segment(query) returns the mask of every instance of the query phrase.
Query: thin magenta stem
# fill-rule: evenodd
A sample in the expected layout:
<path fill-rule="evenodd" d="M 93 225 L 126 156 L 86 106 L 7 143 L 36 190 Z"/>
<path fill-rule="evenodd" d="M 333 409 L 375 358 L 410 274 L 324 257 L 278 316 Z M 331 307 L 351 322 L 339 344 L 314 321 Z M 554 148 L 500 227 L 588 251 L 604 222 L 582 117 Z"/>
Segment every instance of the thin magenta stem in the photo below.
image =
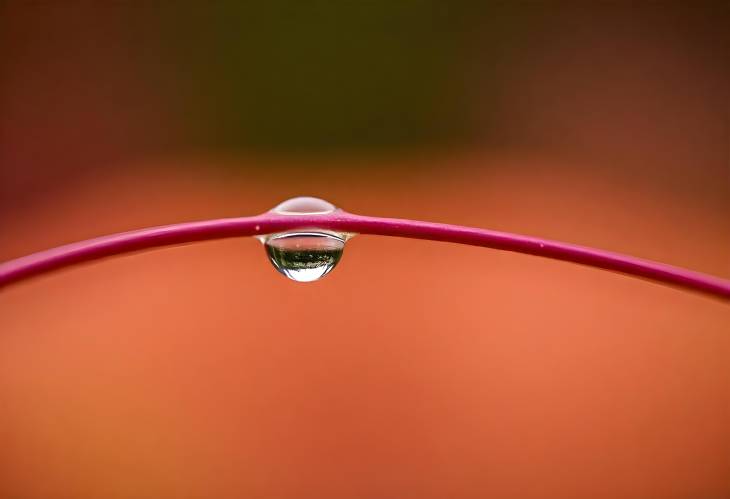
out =
<path fill-rule="evenodd" d="M 704 293 L 730 301 L 730 281 L 681 268 L 611 252 L 549 240 L 483 229 L 409 220 L 362 216 L 338 211 L 330 214 L 318 215 L 283 215 L 268 213 L 252 217 L 232 218 L 167 225 L 111 235 L 74 243 L 29 255 L 0 264 L 0 288 L 42 274 L 68 266 L 119 254 L 157 247 L 207 240 L 275 233 L 293 229 L 310 228 L 330 229 L 335 231 L 433 240 L 485 247 L 528 254 L 576 263 L 618 272 Z"/>

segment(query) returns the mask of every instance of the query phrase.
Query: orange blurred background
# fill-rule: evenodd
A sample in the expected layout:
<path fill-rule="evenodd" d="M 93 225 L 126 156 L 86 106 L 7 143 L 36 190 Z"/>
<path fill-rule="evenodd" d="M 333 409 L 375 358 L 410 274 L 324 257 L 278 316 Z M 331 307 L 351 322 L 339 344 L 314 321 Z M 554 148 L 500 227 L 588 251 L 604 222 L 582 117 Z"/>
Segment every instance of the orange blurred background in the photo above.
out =
<path fill-rule="evenodd" d="M 115 258 L 37 278 L 0 292 L 0 497 L 7 498 L 524 498 L 673 498 L 730 497 L 730 307 L 713 299 L 603 271 L 515 254 L 416 240 L 360 236 L 349 242 L 340 266 L 321 282 L 299 285 L 275 273 L 255 239 L 208 242 Z M 0 261 L 84 238 L 158 224 L 261 213 L 293 195 L 316 195 L 355 213 L 439 221 L 523 233 L 624 252 L 730 278 L 730 135 L 727 6 L 518 4 L 377 1 L 362 3 L 173 4 L 4 2 L 0 10 Z"/>

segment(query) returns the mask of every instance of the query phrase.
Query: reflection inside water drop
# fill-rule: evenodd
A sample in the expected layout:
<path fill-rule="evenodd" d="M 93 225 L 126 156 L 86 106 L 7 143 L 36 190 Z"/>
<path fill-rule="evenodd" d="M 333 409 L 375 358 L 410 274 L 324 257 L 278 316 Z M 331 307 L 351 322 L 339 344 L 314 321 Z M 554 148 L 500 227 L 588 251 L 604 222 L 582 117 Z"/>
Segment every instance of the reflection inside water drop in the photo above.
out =
<path fill-rule="evenodd" d="M 293 231 L 285 233 L 271 235 L 265 241 L 265 245 L 268 256 L 275 268 L 281 273 L 292 280 L 300 282 L 311 282 L 320 279 L 332 270 L 341 259 L 346 239 L 334 233 L 313 231 Z"/>

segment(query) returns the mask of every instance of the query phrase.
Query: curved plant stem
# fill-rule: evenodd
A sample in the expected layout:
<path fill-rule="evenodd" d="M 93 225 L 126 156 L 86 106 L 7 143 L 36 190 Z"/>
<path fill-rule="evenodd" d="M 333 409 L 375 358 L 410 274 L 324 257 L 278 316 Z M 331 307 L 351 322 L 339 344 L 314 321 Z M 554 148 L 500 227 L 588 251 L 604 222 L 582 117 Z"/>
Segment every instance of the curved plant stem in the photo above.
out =
<path fill-rule="evenodd" d="M 124 253 L 157 247 L 206 240 L 266 234 L 301 228 L 317 228 L 356 233 L 424 239 L 480 246 L 552 258 L 619 272 L 705 293 L 730 302 L 730 281 L 680 268 L 616 253 L 554 241 L 490 230 L 418 221 L 363 216 L 337 211 L 326 215 L 282 215 L 267 213 L 252 217 L 233 218 L 167 225 L 111 235 L 67 245 L 33 254 L 0 264 L 0 288 L 31 277 L 75 264 Z"/>

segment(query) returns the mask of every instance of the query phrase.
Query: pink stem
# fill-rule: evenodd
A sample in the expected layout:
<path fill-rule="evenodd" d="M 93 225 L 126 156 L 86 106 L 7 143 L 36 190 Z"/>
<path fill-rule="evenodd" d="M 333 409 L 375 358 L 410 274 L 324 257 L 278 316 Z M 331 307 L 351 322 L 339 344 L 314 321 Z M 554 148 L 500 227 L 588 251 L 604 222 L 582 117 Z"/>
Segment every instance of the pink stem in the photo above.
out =
<path fill-rule="evenodd" d="M 36 253 L 0 264 L 0 288 L 25 279 L 71 265 L 118 254 L 157 247 L 205 240 L 266 234 L 301 228 L 318 228 L 346 232 L 425 239 L 480 246 L 529 254 L 577 263 L 619 272 L 705 293 L 730 301 L 730 281 L 680 268 L 611 252 L 526 236 L 475 228 L 417 221 L 361 216 L 339 211 L 323 215 L 282 215 L 267 213 L 253 217 L 234 218 L 167 225 L 111 235 L 67 245 Z"/>

